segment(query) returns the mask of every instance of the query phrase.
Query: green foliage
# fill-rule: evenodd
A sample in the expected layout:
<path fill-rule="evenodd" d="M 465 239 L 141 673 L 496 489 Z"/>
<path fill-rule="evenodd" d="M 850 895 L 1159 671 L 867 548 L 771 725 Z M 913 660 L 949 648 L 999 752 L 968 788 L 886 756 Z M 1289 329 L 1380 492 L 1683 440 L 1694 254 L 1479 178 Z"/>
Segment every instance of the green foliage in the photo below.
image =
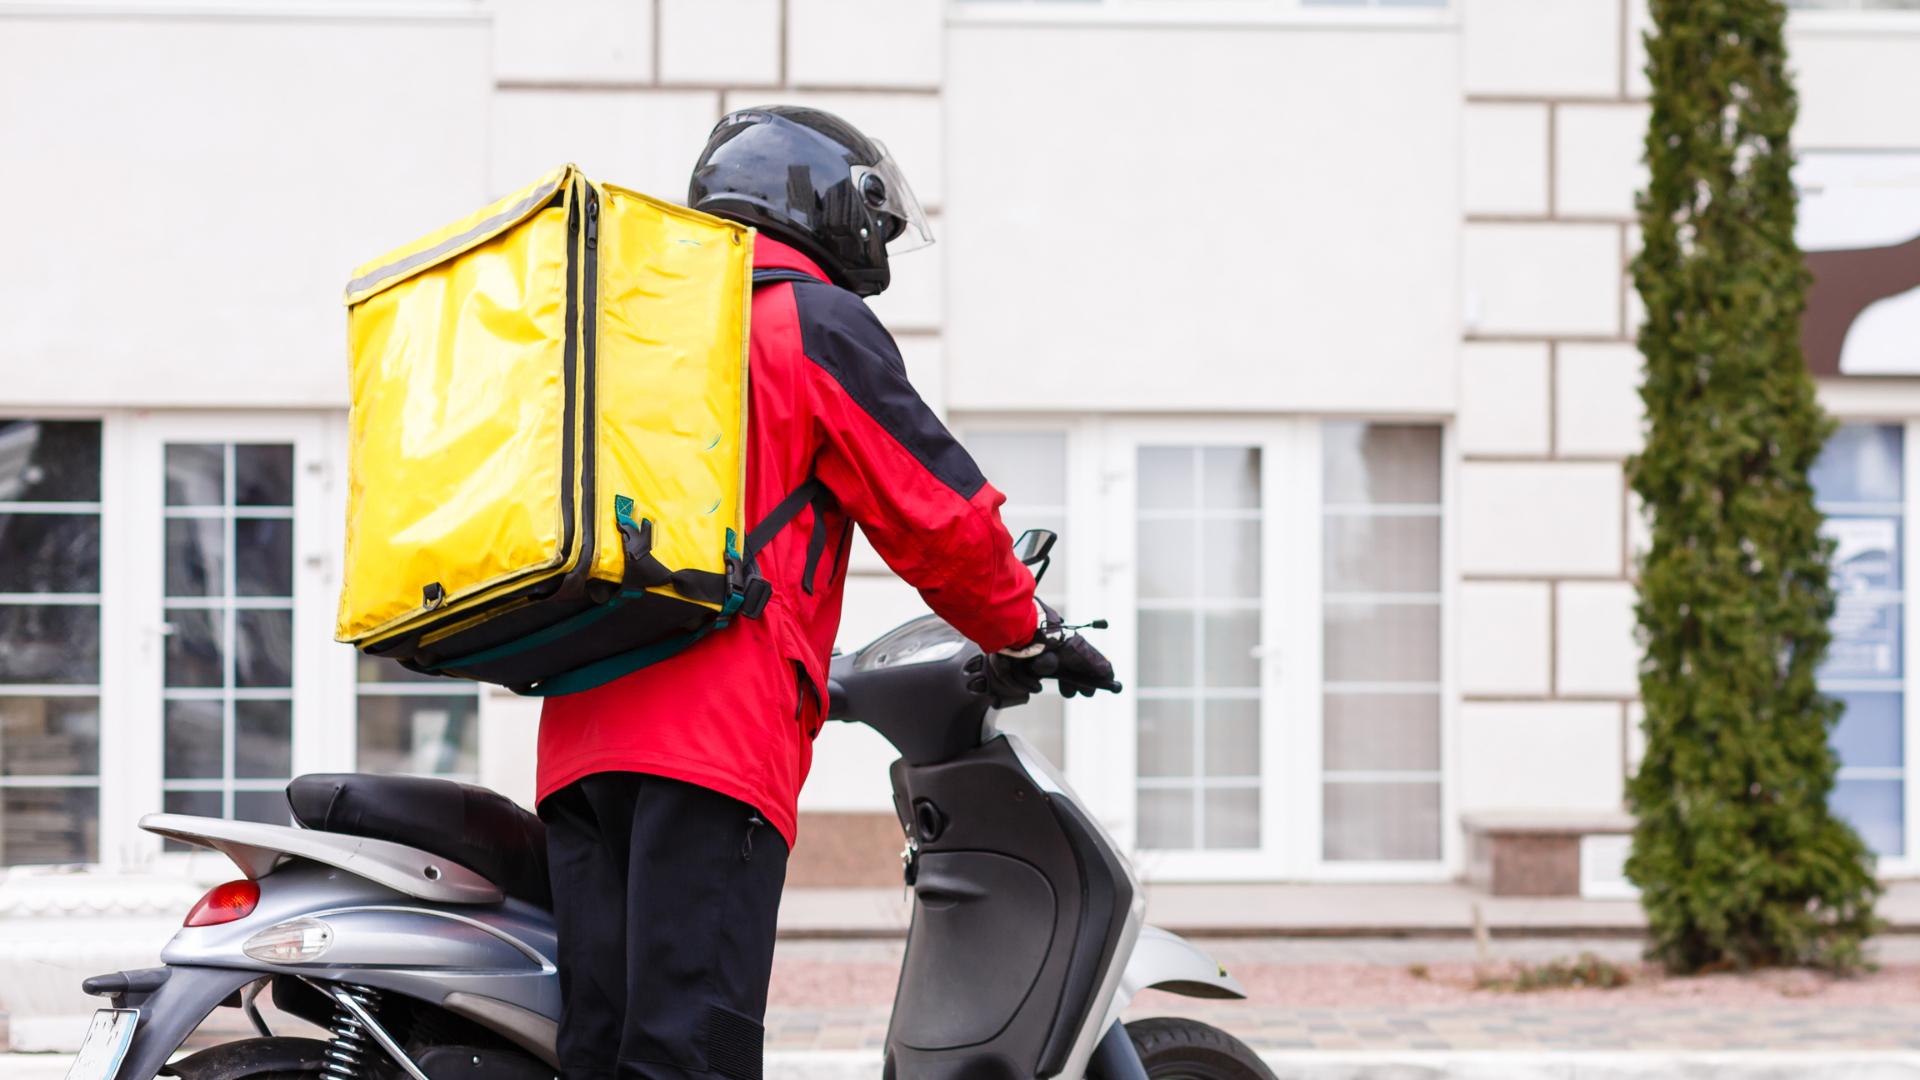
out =
<path fill-rule="evenodd" d="M 1626 969 L 1588 951 L 1572 959 L 1555 959 L 1542 964 L 1514 964 L 1504 973 L 1475 971 L 1474 989 L 1501 992 L 1522 993 L 1570 989 L 1614 989 L 1626 986 L 1631 982 L 1631 973 Z"/>
<path fill-rule="evenodd" d="M 1854 831 L 1827 809 L 1836 765 L 1827 741 L 1840 707 L 1816 689 L 1816 669 L 1829 644 L 1829 549 L 1807 474 L 1832 426 L 1817 403 L 1798 340 L 1808 278 L 1796 242 L 1790 135 L 1796 111 L 1783 40 L 1784 6 L 1777 0 L 1651 0 L 1655 31 L 1647 36 L 1653 108 L 1645 147 L 1652 177 L 1639 206 L 1645 246 L 1632 271 L 1648 317 L 1638 340 L 1647 365 L 1642 394 L 1650 424 L 1646 448 L 1629 466 L 1631 481 L 1652 516 L 1652 544 L 1640 570 L 1638 614 L 1646 649 L 1641 676 L 1648 749 L 1628 796 L 1638 820 L 1626 873 L 1639 888 L 1651 924 L 1650 955 L 1675 971 L 1767 965 L 1855 966 L 1875 924 L 1873 860 Z"/>

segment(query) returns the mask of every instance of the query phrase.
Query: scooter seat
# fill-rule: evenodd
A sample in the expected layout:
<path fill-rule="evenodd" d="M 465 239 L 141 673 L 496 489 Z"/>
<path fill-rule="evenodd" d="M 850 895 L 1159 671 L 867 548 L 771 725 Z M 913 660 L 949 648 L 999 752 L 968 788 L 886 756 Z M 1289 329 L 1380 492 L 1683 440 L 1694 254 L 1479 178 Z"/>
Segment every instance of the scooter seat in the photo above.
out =
<path fill-rule="evenodd" d="M 293 779 L 286 789 L 293 816 L 305 828 L 405 844 L 456 862 L 496 884 L 508 895 L 549 911 L 552 903 L 544 825 L 536 816 L 494 791 L 445 779 L 403 775 L 345 774 L 308 774 Z"/>

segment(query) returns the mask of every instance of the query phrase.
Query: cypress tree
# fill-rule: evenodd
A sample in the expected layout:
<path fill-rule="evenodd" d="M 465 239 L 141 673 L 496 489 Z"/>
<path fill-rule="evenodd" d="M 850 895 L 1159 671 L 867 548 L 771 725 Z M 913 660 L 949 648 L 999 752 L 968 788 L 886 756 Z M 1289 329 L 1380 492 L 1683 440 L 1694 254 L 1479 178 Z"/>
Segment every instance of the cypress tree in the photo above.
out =
<path fill-rule="evenodd" d="M 1827 808 L 1837 764 L 1828 743 L 1840 706 L 1816 688 L 1816 670 L 1829 645 L 1829 556 L 1808 474 L 1832 426 L 1817 401 L 1799 341 L 1808 276 L 1796 243 L 1790 135 L 1797 105 L 1786 67 L 1783 5 L 1777 0 L 1651 0 L 1654 31 L 1647 36 L 1652 114 L 1645 146 L 1651 176 L 1639 206 L 1645 245 L 1632 270 L 1647 316 L 1637 340 L 1646 362 L 1642 395 L 1649 423 L 1646 448 L 1627 468 L 1652 520 L 1651 546 L 1640 568 L 1638 614 L 1645 651 L 1641 674 L 1647 753 L 1627 792 L 1637 821 L 1626 875 L 1639 887 L 1650 924 L 1650 955 L 1672 970 L 1807 964 L 1843 969 L 1858 965 L 1878 892 L 1871 856 L 1855 832 Z"/>

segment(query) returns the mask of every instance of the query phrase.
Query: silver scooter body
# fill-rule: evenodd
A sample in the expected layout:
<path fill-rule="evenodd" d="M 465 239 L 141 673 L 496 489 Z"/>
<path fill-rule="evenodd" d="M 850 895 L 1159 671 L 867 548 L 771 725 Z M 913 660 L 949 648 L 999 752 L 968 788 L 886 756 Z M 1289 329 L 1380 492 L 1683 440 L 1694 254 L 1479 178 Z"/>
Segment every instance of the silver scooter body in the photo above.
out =
<path fill-rule="evenodd" d="M 1127 1079 L 1146 1076 L 1117 1018 L 1137 992 L 1150 986 L 1203 997 L 1244 997 L 1243 989 L 1204 953 L 1173 935 L 1145 926 L 1142 893 L 1117 845 L 1088 814 L 1055 768 L 1017 736 L 998 732 L 984 697 L 966 687 L 980 654 L 954 631 L 928 616 L 833 664 L 833 715 L 873 726 L 903 751 L 892 773 L 915 881 L 915 913 L 887 1051 L 887 1074 L 913 1078 L 970 1075 L 985 1062 L 996 1074 Z M 95 977 L 87 988 L 140 1013 L 131 1044 L 111 1080 L 151 1080 L 210 1011 L 224 1004 L 245 1006 L 266 1035 L 251 998 L 263 983 L 309 995 L 306 1016 L 333 1032 L 327 1047 L 295 1039 L 259 1039 L 246 1068 L 314 1071 L 343 1080 L 379 1075 L 435 1080 L 451 1075 L 408 1029 L 465 1030 L 487 1051 L 482 1080 L 526 1080 L 554 1076 L 560 1003 L 552 916 L 439 854 L 402 844 L 312 829 L 161 814 L 143 818 L 141 827 L 179 841 L 221 850 L 260 888 L 255 910 L 232 923 L 181 929 L 161 953 L 165 968 Z M 1002 978 L 992 994 L 956 995 L 956 948 L 985 957 L 1015 937 L 1004 920 L 1050 902 L 1054 920 L 1036 962 L 1030 949 L 1007 960 L 1041 972 L 1021 988 Z M 926 1037 L 934 1015 L 960 1018 L 950 1036 L 999 1024 L 1003 1035 L 983 1048 Z M 1068 874 L 1046 822 L 1071 838 L 1071 862 L 1108 867 L 1107 878 L 1081 873 L 1072 881 L 1047 881 L 1048 874 Z M 278 932 L 318 946 L 310 957 L 267 959 L 259 943 Z M 1110 912 L 1069 919 L 1065 896 L 1106 890 Z M 1020 836 L 1002 837 L 978 829 L 1009 808 L 1028 816 Z M 974 787 L 987 775 L 1013 798 L 998 809 L 975 805 Z M 1019 846 L 1036 838 L 1053 846 L 1057 868 Z M 1010 1017 L 993 1013 L 996 1000 L 1012 1001 Z M 950 852 L 971 827 L 976 844 Z"/>

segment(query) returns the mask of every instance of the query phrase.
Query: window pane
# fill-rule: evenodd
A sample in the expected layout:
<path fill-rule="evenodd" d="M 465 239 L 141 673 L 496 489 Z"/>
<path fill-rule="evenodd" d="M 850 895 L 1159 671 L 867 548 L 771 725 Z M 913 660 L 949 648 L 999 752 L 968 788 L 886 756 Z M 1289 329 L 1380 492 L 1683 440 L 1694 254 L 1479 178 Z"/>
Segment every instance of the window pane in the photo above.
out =
<path fill-rule="evenodd" d="M 1848 424 L 1839 427 L 1829 439 L 1810 474 L 1818 500 L 1828 503 L 1898 503 L 1903 500 L 1902 465 L 1903 431 L 1899 425 Z"/>
<path fill-rule="evenodd" d="M 1326 680 L 1338 682 L 1438 682 L 1440 675 L 1439 648 L 1440 608 L 1430 603 L 1391 604 L 1330 602 L 1325 607 L 1324 671 Z"/>
<path fill-rule="evenodd" d="M 97 502 L 100 498 L 101 442 L 99 421 L 73 421 L 0 419 L 0 501 L 43 502 Z"/>
<path fill-rule="evenodd" d="M 965 434 L 965 444 L 988 481 L 1004 494 L 1010 504 L 1053 507 L 1064 506 L 1066 502 L 1066 435 L 1061 432 L 970 431 Z"/>
<path fill-rule="evenodd" d="M 185 518 L 167 520 L 166 527 L 165 595 L 178 597 L 218 596 L 225 594 L 225 521 L 219 518 Z"/>
<path fill-rule="evenodd" d="M 1829 622 L 1833 635 L 1827 655 L 1819 670 L 1821 678 L 1899 678 L 1903 674 L 1901 604 L 1856 596 L 1837 596 L 1835 611 Z"/>
<path fill-rule="evenodd" d="M 1340 515 L 1326 517 L 1324 535 L 1325 588 L 1329 593 L 1356 592 L 1406 592 L 1429 593 L 1440 592 L 1441 524 L 1439 516 L 1396 516 Z"/>
<path fill-rule="evenodd" d="M 1439 697 L 1428 694 L 1366 694 L 1328 693 L 1324 699 L 1324 768 L 1333 771 L 1424 771 L 1440 769 Z"/>
<path fill-rule="evenodd" d="M 239 519 L 235 521 L 236 572 L 235 587 L 237 595 L 253 597 L 290 597 L 292 593 L 293 569 L 293 523 L 291 519 Z"/>
<path fill-rule="evenodd" d="M 1196 532 L 1192 522 L 1184 520 L 1141 520 L 1137 525 L 1138 596 L 1143 599 L 1191 599 L 1197 587 L 1197 553 L 1193 550 Z"/>
<path fill-rule="evenodd" d="M 1330 504 L 1398 504 L 1437 505 L 1441 500 L 1441 429 L 1430 425 L 1391 425 L 1356 422 L 1328 422 L 1323 424 L 1323 500 Z"/>
<path fill-rule="evenodd" d="M 1209 698 L 1204 705 L 1204 735 L 1207 777 L 1252 777 L 1260 774 L 1260 703 L 1256 700 Z"/>
<path fill-rule="evenodd" d="M 1055 693 L 1047 692 L 1032 698 L 1025 706 L 999 713 L 995 720 L 1000 730 L 1016 734 L 1027 741 L 1033 748 L 1058 767 L 1065 760 L 1064 741 L 1064 700 Z"/>
<path fill-rule="evenodd" d="M 1260 506 L 1260 451 L 1258 447 L 1209 447 L 1202 450 L 1202 505 L 1211 510 L 1240 509 L 1258 510 Z"/>
<path fill-rule="evenodd" d="M 1259 847 L 1259 790 L 1255 788 L 1211 789 L 1203 794 L 1205 822 L 1205 847 L 1217 849 L 1249 849 Z"/>
<path fill-rule="evenodd" d="M 362 771 L 471 775 L 477 774 L 477 700 L 475 696 L 392 696 L 364 694 L 359 699 L 358 766 Z"/>
<path fill-rule="evenodd" d="M 18 865 L 97 862 L 99 797 L 97 788 L 88 786 L 65 788 L 0 788 L 0 864 Z"/>
<path fill-rule="evenodd" d="M 1323 856 L 1329 861 L 1428 861 L 1440 858 L 1440 787 L 1435 782 L 1384 783 L 1359 783 L 1328 781 L 1324 786 L 1323 809 Z"/>
<path fill-rule="evenodd" d="M 448 678 L 411 671 L 392 659 L 356 654 L 356 665 L 357 681 L 362 684 L 375 683 L 399 683 L 434 682 L 453 687 L 463 683 Z"/>
<path fill-rule="evenodd" d="M 1831 744 L 1843 767 L 1901 768 L 1904 764 L 1903 743 L 1902 694 L 1898 692 L 1854 692 L 1832 694 L 1845 708 L 1831 736 Z"/>
<path fill-rule="evenodd" d="M 1193 704 L 1184 700 L 1147 699 L 1137 702 L 1137 774 L 1146 777 L 1191 776 L 1195 773 Z"/>
<path fill-rule="evenodd" d="M 1904 782 L 1896 779 L 1840 779 L 1830 797 L 1830 808 L 1840 817 L 1850 822 L 1866 843 L 1876 854 L 1897 857 L 1904 854 Z"/>
<path fill-rule="evenodd" d="M 1140 684 L 1145 687 L 1190 687 L 1197 684 L 1194 663 L 1196 617 L 1192 612 L 1142 611 L 1139 615 L 1138 663 Z"/>
<path fill-rule="evenodd" d="M 1138 825 L 1138 846 L 1143 849 L 1172 850 L 1193 849 L 1196 845 L 1195 796 L 1192 787 L 1141 789 L 1137 795 Z"/>
<path fill-rule="evenodd" d="M 99 610 L 93 606 L 56 606 L 0 605 L 0 683 L 91 684 L 99 682 Z"/>
<path fill-rule="evenodd" d="M 292 772 L 291 751 L 292 717 L 291 702 L 283 700 L 249 700 L 235 701 L 234 775 L 239 778 L 289 778 Z"/>
<path fill-rule="evenodd" d="M 234 447 L 235 503 L 240 506 L 291 506 L 293 501 L 293 448 L 291 444 L 239 444 Z"/>
<path fill-rule="evenodd" d="M 164 685 L 170 687 L 218 687 L 224 685 L 224 643 L 223 620 L 219 611 L 187 609 L 168 609 L 166 615 L 170 629 L 166 637 Z"/>
<path fill-rule="evenodd" d="M 1211 612 L 1203 615 L 1205 686 L 1219 688 L 1257 688 L 1260 684 L 1260 660 L 1253 654 L 1260 641 L 1260 613 L 1256 611 Z"/>
<path fill-rule="evenodd" d="M 223 816 L 221 792 L 215 791 L 165 791 L 163 795 L 163 810 L 168 813 L 217 818 Z M 169 842 L 169 850 L 193 850 L 193 846 Z"/>
<path fill-rule="evenodd" d="M 1137 456 L 1137 501 L 1141 509 L 1195 509 L 1198 503 L 1195 449 L 1188 447 L 1140 447 Z"/>
<path fill-rule="evenodd" d="M 98 774 L 99 766 L 99 699 L 90 697 L 0 697 L 0 776 L 82 776 Z"/>
<path fill-rule="evenodd" d="M 234 818 L 238 820 L 280 825 L 288 825 L 292 823 L 290 807 L 283 789 L 263 791 L 237 791 L 234 797 Z"/>
<path fill-rule="evenodd" d="M 1902 577 L 1899 556 L 1902 549 L 1901 522 L 1898 518 L 1882 516 L 1832 515 L 1822 524 L 1821 533 L 1835 544 L 1831 563 L 1833 587 L 1843 596 L 1900 589 Z"/>
<path fill-rule="evenodd" d="M 94 593 L 100 590 L 100 518 L 94 514 L 0 514 L 0 593 Z"/>
<path fill-rule="evenodd" d="M 187 700 L 166 701 L 164 708 L 164 776 L 169 779 L 221 779 L 224 775 L 224 707 L 221 701 Z"/>
<path fill-rule="evenodd" d="M 236 613 L 235 686 L 248 688 L 290 686 L 292 682 L 292 612 L 285 610 L 242 610 Z"/>
<path fill-rule="evenodd" d="M 1202 523 L 1200 553 L 1202 596 L 1211 599 L 1258 599 L 1261 587 L 1261 527 L 1258 521 L 1229 521 L 1211 520 Z M 1188 562 L 1195 560 L 1191 549 L 1178 553 Z"/>
<path fill-rule="evenodd" d="M 220 444 L 168 444 L 165 451 L 165 503 L 169 506 L 220 506 L 225 504 L 225 447 Z"/>

